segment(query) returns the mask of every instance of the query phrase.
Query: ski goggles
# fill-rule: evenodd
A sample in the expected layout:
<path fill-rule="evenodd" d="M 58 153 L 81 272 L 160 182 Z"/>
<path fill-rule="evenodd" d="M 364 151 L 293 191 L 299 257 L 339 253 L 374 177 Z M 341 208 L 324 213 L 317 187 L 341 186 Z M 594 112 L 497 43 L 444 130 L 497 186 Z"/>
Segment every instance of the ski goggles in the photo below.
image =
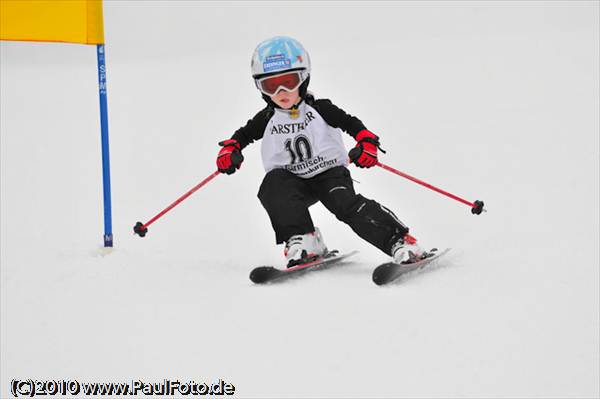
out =
<path fill-rule="evenodd" d="M 289 92 L 291 92 L 299 88 L 306 78 L 304 71 L 294 71 L 290 72 L 286 72 L 281 74 L 269 76 L 257 79 L 255 81 L 257 88 L 263 93 L 270 96 L 275 95 L 281 88 Z"/>

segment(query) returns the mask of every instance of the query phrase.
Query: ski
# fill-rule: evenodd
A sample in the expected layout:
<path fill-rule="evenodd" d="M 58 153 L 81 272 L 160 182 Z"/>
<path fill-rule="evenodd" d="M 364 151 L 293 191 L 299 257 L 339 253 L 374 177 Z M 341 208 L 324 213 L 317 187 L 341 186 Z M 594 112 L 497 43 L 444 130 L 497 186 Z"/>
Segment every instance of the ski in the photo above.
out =
<path fill-rule="evenodd" d="M 359 252 L 357 251 L 353 251 L 345 254 L 341 254 L 336 250 L 332 250 L 323 256 L 311 261 L 307 263 L 301 264 L 284 269 L 271 266 L 261 266 L 254 268 L 251 272 L 249 277 L 252 282 L 259 284 L 282 280 L 290 277 L 299 275 L 312 270 L 323 269 L 327 266 L 337 263 Z"/>
<path fill-rule="evenodd" d="M 397 279 L 403 275 L 412 271 L 420 269 L 424 267 L 450 251 L 450 247 L 441 251 L 437 251 L 437 249 L 433 249 L 425 254 L 426 257 L 415 262 L 401 264 L 390 262 L 379 265 L 373 272 L 372 276 L 373 282 L 377 285 L 382 285 L 387 284 Z"/>

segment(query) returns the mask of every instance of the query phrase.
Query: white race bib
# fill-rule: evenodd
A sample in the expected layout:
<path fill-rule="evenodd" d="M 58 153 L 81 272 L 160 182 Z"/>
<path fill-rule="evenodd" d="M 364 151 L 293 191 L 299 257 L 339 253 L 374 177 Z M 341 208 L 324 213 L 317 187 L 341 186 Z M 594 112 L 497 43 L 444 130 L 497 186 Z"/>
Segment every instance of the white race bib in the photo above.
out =
<path fill-rule="evenodd" d="M 279 168 L 285 169 L 303 178 L 310 178 L 328 169 L 338 166 L 344 166 L 348 164 L 348 156 L 341 137 L 341 130 L 328 125 L 320 114 L 312 107 L 303 101 L 298 108 L 298 116 L 293 118 L 291 110 L 276 109 L 273 116 L 267 124 L 261 141 L 262 143 L 261 149 L 263 164 L 266 172 Z"/>

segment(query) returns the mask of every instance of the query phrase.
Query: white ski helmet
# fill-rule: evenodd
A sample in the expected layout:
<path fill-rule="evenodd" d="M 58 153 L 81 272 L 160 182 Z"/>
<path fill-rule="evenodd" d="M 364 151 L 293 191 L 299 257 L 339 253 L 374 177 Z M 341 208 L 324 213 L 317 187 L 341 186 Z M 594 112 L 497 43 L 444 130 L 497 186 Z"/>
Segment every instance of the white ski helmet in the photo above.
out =
<path fill-rule="evenodd" d="M 301 44 L 296 40 L 290 37 L 284 36 L 277 36 L 268 39 L 258 44 L 252 56 L 251 67 L 252 75 L 254 79 L 285 72 L 295 70 L 301 71 L 302 81 L 306 80 L 310 73 L 310 59 L 308 54 Z"/>

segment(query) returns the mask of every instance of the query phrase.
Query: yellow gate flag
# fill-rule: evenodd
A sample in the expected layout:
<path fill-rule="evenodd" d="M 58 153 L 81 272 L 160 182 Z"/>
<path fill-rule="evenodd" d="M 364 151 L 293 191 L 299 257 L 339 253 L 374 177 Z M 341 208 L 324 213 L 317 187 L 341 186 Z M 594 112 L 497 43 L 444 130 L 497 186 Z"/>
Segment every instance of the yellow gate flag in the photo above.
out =
<path fill-rule="evenodd" d="M 62 42 L 88 44 L 104 44 L 104 38 L 102 4 L 102 0 L 0 0 L 0 40 Z"/>

